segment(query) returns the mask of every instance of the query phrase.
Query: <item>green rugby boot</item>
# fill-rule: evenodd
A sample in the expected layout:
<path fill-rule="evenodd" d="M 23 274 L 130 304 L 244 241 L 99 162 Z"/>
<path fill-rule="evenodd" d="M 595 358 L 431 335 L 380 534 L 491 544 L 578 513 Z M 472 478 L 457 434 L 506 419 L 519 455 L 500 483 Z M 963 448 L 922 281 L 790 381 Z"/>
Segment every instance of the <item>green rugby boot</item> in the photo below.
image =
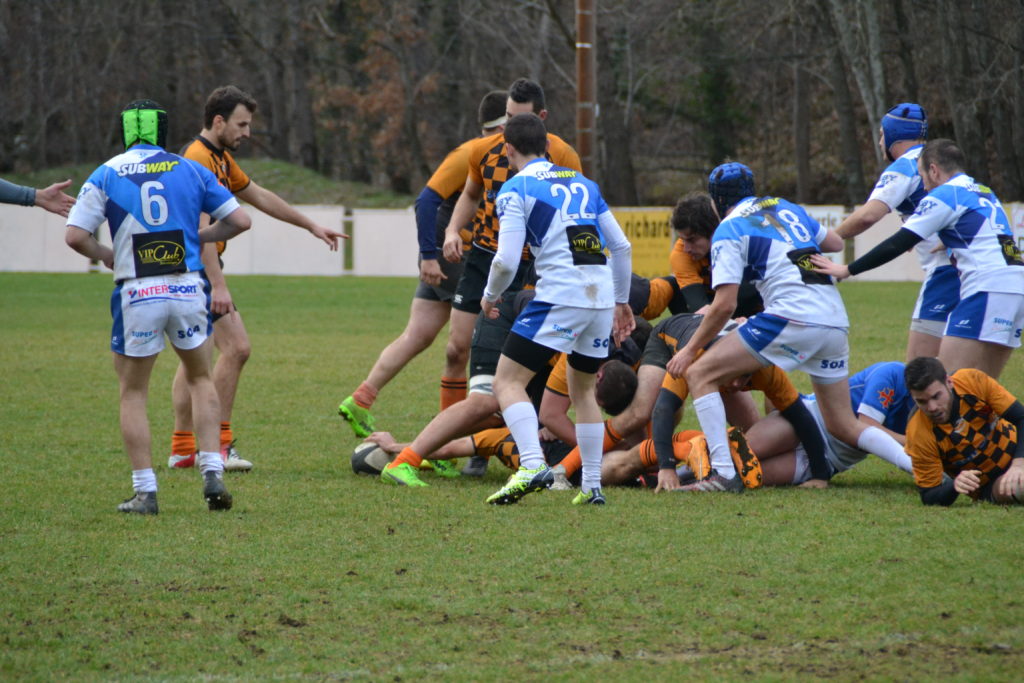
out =
<path fill-rule="evenodd" d="M 428 485 L 419 478 L 417 469 L 407 463 L 402 463 L 397 465 L 393 464 L 387 466 L 380 472 L 380 478 L 383 482 L 400 486 L 415 487 L 427 487 Z"/>
<path fill-rule="evenodd" d="M 534 469 L 526 469 L 521 467 L 511 476 L 503 487 L 486 499 L 486 503 L 496 505 L 505 505 L 514 504 L 529 493 L 550 488 L 554 480 L 553 472 L 545 463 Z"/>
<path fill-rule="evenodd" d="M 360 438 L 365 438 L 375 431 L 375 420 L 369 410 L 358 405 L 355 401 L 354 397 L 350 395 L 342 401 L 338 408 L 338 412 L 350 425 L 355 435 Z"/>
<path fill-rule="evenodd" d="M 455 460 L 424 460 L 420 469 L 433 469 L 438 476 L 446 478 L 456 478 L 462 476 L 458 468 Z"/>
<path fill-rule="evenodd" d="M 576 495 L 572 501 L 572 505 L 605 505 L 607 501 L 603 494 L 601 489 L 597 488 L 586 492 L 581 491 Z"/>

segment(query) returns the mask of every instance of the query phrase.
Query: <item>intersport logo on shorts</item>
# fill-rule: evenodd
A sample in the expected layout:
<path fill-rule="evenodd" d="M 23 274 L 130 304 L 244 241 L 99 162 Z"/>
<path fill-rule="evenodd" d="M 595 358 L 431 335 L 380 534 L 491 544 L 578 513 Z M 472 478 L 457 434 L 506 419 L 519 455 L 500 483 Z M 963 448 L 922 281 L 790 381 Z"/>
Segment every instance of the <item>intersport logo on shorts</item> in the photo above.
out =
<path fill-rule="evenodd" d="M 162 284 L 146 287 L 129 289 L 129 295 L 130 299 L 139 299 L 157 296 L 175 295 L 180 296 L 195 295 L 198 291 L 198 285 L 194 284 L 190 285 L 173 285 Z"/>

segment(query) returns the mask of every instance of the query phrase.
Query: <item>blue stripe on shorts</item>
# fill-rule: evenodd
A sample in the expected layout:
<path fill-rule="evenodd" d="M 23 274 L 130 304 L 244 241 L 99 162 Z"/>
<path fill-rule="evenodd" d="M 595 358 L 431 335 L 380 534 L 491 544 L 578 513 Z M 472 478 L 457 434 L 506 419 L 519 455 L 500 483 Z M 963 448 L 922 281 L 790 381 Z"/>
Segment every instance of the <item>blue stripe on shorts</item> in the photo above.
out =
<path fill-rule="evenodd" d="M 978 340 L 981 335 L 988 304 L 988 292 L 978 292 L 966 299 L 962 299 L 955 309 L 950 313 L 944 334 L 948 336 L 960 337 Z"/>
<path fill-rule="evenodd" d="M 955 266 L 950 265 L 936 268 L 926 282 L 923 289 L 923 293 L 919 315 L 921 320 L 937 321 L 946 322 L 951 311 L 958 303 L 960 291 L 960 281 L 959 274 Z"/>
<path fill-rule="evenodd" d="M 760 313 L 748 319 L 746 323 L 738 329 L 738 333 L 747 346 L 757 352 L 761 351 L 779 335 L 789 322 L 785 319 L 771 314 Z"/>
<path fill-rule="evenodd" d="M 124 356 L 125 346 L 124 329 L 122 303 L 122 284 L 118 283 L 115 287 L 112 294 L 110 303 L 111 309 L 111 313 L 113 320 L 111 342 L 111 350 Z"/>
<path fill-rule="evenodd" d="M 511 331 L 529 340 L 533 340 L 543 325 L 549 313 L 554 305 L 534 299 L 528 303 L 516 319 L 514 323 Z"/>

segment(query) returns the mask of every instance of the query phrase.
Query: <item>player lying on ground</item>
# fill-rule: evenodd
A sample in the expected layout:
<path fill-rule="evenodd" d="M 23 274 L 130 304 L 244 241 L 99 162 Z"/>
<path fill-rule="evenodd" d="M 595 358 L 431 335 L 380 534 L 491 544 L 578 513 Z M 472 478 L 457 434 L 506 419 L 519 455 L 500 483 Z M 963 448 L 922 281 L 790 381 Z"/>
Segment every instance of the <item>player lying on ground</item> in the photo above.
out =
<path fill-rule="evenodd" d="M 1019 438 L 1024 425 L 1024 405 L 990 376 L 977 369 L 961 369 L 948 376 L 941 360 L 921 356 L 906 365 L 905 382 L 918 409 L 908 423 L 906 450 L 911 457 L 914 477 L 919 489 L 922 502 L 927 505 L 951 505 L 961 493 L 972 498 L 1001 504 L 1024 503 L 1024 445 Z"/>

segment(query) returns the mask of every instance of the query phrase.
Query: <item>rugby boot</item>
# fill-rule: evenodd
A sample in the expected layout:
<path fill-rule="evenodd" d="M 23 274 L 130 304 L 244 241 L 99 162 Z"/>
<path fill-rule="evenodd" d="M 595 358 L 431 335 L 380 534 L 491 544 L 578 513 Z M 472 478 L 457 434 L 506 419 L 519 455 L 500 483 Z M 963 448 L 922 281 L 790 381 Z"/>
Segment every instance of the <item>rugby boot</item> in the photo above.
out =
<path fill-rule="evenodd" d="M 353 396 L 349 395 L 338 407 L 338 412 L 350 425 L 355 435 L 360 438 L 365 438 L 375 431 L 375 419 L 368 409 L 362 407 L 357 404 Z"/>
<path fill-rule="evenodd" d="M 208 509 L 212 511 L 221 510 L 227 510 L 231 509 L 233 502 L 233 498 L 224 485 L 221 472 L 209 471 L 203 475 L 204 482 L 203 491 L 203 496 L 208 505 Z"/>
<path fill-rule="evenodd" d="M 461 471 L 463 476 L 478 477 L 482 477 L 486 473 L 489 462 L 489 457 L 476 455 L 471 457 Z"/>
<path fill-rule="evenodd" d="M 743 482 L 739 475 L 732 478 L 728 479 L 720 475 L 713 469 L 708 476 L 689 485 L 683 486 L 675 490 L 681 492 L 723 492 L 742 493 L 745 489 Z"/>
<path fill-rule="evenodd" d="M 235 447 L 236 440 L 233 441 L 221 447 L 221 454 L 224 461 L 224 470 L 235 472 L 248 472 L 254 467 L 252 462 L 240 457 Z"/>
<path fill-rule="evenodd" d="M 197 453 L 195 452 L 188 454 L 176 454 L 172 453 L 169 457 L 168 462 L 168 468 L 191 468 L 195 466 L 196 462 Z"/>
<path fill-rule="evenodd" d="M 455 460 L 423 460 L 420 469 L 433 469 L 438 476 L 445 478 L 457 478 L 462 476 L 458 468 Z"/>
<path fill-rule="evenodd" d="M 486 499 L 487 504 L 502 505 L 514 504 L 531 492 L 543 490 L 550 488 L 554 481 L 554 474 L 546 464 L 542 464 L 538 467 L 533 469 L 526 469 L 522 467 L 512 474 L 504 486 Z"/>
<path fill-rule="evenodd" d="M 381 481 L 391 484 L 410 487 L 427 487 L 428 485 L 419 478 L 417 469 L 410 464 L 406 463 L 396 464 L 392 463 L 387 466 L 381 471 L 380 476 Z"/>
<path fill-rule="evenodd" d="M 158 515 L 157 493 L 155 491 L 151 492 L 140 492 L 136 491 L 132 498 L 126 500 L 117 506 L 118 511 L 129 513 L 133 513 L 143 515 Z"/>
<path fill-rule="evenodd" d="M 730 451 L 736 470 L 745 487 L 751 489 L 759 488 L 762 484 L 763 480 L 761 464 L 754 451 L 750 448 L 743 432 L 735 427 L 728 429 Z"/>
<path fill-rule="evenodd" d="M 607 502 L 600 487 L 586 492 L 580 491 L 572 501 L 572 505 L 605 505 Z"/>

